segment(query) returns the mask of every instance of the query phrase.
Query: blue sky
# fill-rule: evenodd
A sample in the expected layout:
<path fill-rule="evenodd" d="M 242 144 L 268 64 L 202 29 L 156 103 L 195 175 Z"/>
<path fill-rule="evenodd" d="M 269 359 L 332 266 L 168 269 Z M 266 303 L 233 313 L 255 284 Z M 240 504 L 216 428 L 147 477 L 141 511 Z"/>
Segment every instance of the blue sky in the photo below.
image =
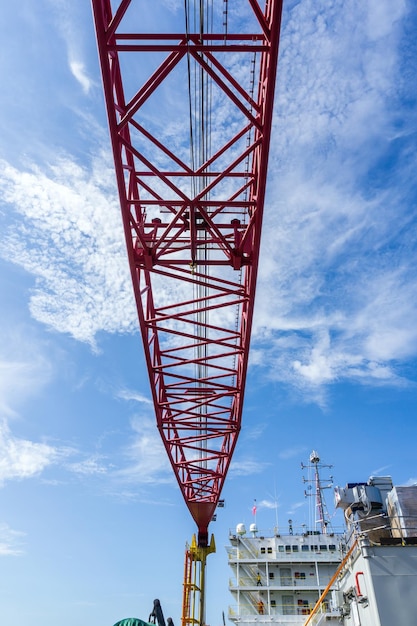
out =
<path fill-rule="evenodd" d="M 24 1 L 4 4 L 1 24 L 0 165 L 0 622 L 36 626 L 110 626 L 127 615 L 147 618 L 154 598 L 160 597 L 165 615 L 180 620 L 184 547 L 195 529 L 158 440 L 138 329 L 118 207 L 90 4 L 63 0 Z M 212 525 L 218 551 L 208 561 L 208 624 L 219 626 L 228 603 L 227 532 L 241 521 L 250 524 L 253 499 L 257 499 L 259 528 L 285 527 L 290 516 L 296 527 L 311 520 L 311 500 L 304 500 L 301 465 L 315 448 L 332 469 L 336 485 L 390 473 L 397 485 L 416 482 L 417 388 L 417 185 L 416 181 L 417 93 L 417 9 L 411 1 L 367 0 L 289 0 L 285 4 L 259 282 L 242 431 L 223 494 L 227 504 Z M 143 19 L 180 20 L 183 2 L 164 0 L 143 7 Z"/>

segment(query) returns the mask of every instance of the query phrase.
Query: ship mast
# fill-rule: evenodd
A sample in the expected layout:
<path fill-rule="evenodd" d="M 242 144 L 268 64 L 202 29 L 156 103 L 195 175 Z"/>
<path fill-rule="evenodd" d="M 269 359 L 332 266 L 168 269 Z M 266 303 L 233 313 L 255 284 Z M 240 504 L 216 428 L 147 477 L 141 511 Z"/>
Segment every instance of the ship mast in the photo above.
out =
<path fill-rule="evenodd" d="M 302 469 L 313 470 L 313 478 L 303 478 L 304 483 L 310 483 L 308 488 L 311 492 L 307 490 L 304 492 L 306 497 L 311 496 L 315 496 L 315 530 L 319 526 L 321 533 L 326 535 L 331 525 L 331 523 L 323 493 L 324 489 L 332 488 L 333 482 L 333 477 L 331 476 L 326 480 L 327 484 L 323 484 L 320 474 L 320 470 L 324 468 L 332 468 L 332 465 L 324 464 L 320 462 L 320 458 L 317 452 L 313 450 L 309 457 L 310 463 L 305 466 L 302 462 L 301 465 Z M 314 490 L 313 492 L 312 485 L 314 485 Z"/>

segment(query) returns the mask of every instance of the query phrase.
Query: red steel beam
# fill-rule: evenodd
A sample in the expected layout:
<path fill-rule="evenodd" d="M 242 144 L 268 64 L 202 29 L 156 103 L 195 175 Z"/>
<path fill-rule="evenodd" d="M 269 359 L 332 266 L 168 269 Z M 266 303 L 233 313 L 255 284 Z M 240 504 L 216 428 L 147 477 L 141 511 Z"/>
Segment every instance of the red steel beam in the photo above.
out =
<path fill-rule="evenodd" d="M 129 261 L 158 428 L 186 503 L 198 527 L 200 545 L 207 545 L 208 526 L 217 505 L 240 430 L 257 276 L 282 9 L 282 0 L 267 0 L 263 8 L 257 0 L 228 0 L 230 15 L 236 2 L 240 9 L 247 3 L 247 20 L 231 33 L 214 15 L 212 31 L 206 26 L 198 32 L 140 32 L 140 3 L 128 1 L 92 0 L 106 105 Z M 179 124 L 176 136 L 171 136 L 161 121 L 168 99 Z M 224 1 L 217 6 L 222 16 Z M 193 110 L 193 101 L 200 102 Z"/>

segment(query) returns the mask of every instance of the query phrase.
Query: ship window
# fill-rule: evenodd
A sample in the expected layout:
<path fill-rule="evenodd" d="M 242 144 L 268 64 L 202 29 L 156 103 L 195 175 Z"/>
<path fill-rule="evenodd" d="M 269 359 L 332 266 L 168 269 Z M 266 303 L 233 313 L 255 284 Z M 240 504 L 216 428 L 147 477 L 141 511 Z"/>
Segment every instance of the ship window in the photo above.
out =
<path fill-rule="evenodd" d="M 274 579 L 274 572 L 269 572 L 269 579 Z"/>
<path fill-rule="evenodd" d="M 309 546 L 307 545 L 302 545 L 301 548 L 301 550 L 305 552 L 305 551 L 309 551 Z"/>
<path fill-rule="evenodd" d="M 329 546 L 329 550 L 334 551 L 336 550 L 336 545 L 334 544 L 330 544 Z"/>
<path fill-rule="evenodd" d="M 298 545 L 293 545 L 292 547 L 292 551 L 294 552 L 298 552 L 298 548 L 299 549 Z"/>
<path fill-rule="evenodd" d="M 284 547 L 283 545 L 280 545 L 278 546 L 279 552 L 284 552 Z"/>
<path fill-rule="evenodd" d="M 320 550 L 323 551 L 327 551 L 327 545 L 320 545 Z"/>
<path fill-rule="evenodd" d="M 273 598 L 271 601 L 271 607 L 276 607 L 276 602 Z"/>
<path fill-rule="evenodd" d="M 291 552 L 291 547 L 290 545 L 286 545 L 285 547 L 285 551 L 287 552 Z"/>
<path fill-rule="evenodd" d="M 267 550 L 268 554 L 272 554 L 272 547 L 268 547 Z"/>
<path fill-rule="evenodd" d="M 261 547 L 261 554 L 265 554 L 265 547 Z"/>
<path fill-rule="evenodd" d="M 316 545 L 311 545 L 311 551 L 318 551 L 318 546 Z"/>
<path fill-rule="evenodd" d="M 310 612 L 308 600 L 301 600 L 299 599 L 297 603 L 298 605 L 298 609 L 297 613 L 303 615 L 308 615 Z"/>

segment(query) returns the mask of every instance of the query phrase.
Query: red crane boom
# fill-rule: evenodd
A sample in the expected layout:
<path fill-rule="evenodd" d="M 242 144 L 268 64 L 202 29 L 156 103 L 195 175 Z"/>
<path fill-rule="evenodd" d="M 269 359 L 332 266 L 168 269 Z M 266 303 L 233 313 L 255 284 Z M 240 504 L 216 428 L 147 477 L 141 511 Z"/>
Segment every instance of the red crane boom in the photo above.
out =
<path fill-rule="evenodd" d="M 257 0 L 185 1 L 185 18 L 182 30 L 165 32 L 161 4 L 153 1 L 151 10 L 159 13 L 158 31 L 150 32 L 147 23 L 150 11 L 139 7 L 145 3 L 128 1 L 92 0 L 107 111 L 130 267 L 158 427 L 186 503 L 199 529 L 199 546 L 207 546 L 209 522 L 217 505 L 240 429 L 252 323 L 269 152 L 282 6 L 282 0 L 267 0 L 263 9 Z"/>

